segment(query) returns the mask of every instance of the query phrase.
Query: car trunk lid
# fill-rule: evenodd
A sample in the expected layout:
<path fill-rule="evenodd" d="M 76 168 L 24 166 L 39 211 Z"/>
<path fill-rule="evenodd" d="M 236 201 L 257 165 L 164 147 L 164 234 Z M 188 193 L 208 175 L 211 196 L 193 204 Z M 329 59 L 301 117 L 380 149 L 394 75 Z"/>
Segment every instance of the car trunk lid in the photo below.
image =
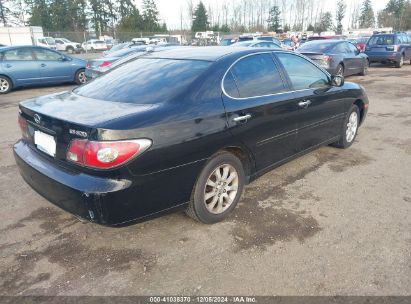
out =
<path fill-rule="evenodd" d="M 68 92 L 45 96 L 25 101 L 20 104 L 20 115 L 27 121 L 27 135 L 26 140 L 31 146 L 57 160 L 65 160 L 68 147 L 72 139 L 77 138 L 98 140 L 97 136 L 99 129 L 99 125 L 130 115 L 147 110 L 152 105 L 144 105 L 130 104 L 97 100 L 79 96 Z M 53 144 L 53 140 L 55 145 L 55 154 L 49 153 L 45 146 Z M 45 145 L 44 141 L 49 141 Z"/>

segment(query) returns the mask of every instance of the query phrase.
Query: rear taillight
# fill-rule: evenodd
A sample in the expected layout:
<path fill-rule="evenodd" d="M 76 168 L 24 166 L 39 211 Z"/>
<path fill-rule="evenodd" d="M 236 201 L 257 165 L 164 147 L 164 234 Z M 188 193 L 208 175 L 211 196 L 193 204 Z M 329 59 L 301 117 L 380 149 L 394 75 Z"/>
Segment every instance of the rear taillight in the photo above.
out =
<path fill-rule="evenodd" d="M 86 167 L 104 169 L 108 169 L 120 166 L 135 157 L 142 154 L 144 152 L 151 146 L 152 141 L 148 139 L 143 139 L 120 141 L 90 141 L 83 139 L 73 139 L 70 144 L 66 158 L 70 161 Z"/>
<path fill-rule="evenodd" d="M 23 138 L 27 138 L 29 137 L 28 135 L 27 122 L 20 114 L 18 117 L 18 123 L 22 133 Z"/>
<path fill-rule="evenodd" d="M 391 51 L 398 52 L 400 48 L 400 45 L 390 45 L 392 46 L 387 46 L 386 49 L 387 51 Z"/>
<path fill-rule="evenodd" d="M 106 67 L 112 64 L 113 63 L 109 61 L 105 61 L 98 66 L 101 68 Z"/>
<path fill-rule="evenodd" d="M 332 58 L 331 56 L 324 55 L 323 57 L 323 61 L 328 62 L 329 62 L 333 59 Z"/>
<path fill-rule="evenodd" d="M 88 69 L 91 67 L 90 63 L 87 63 L 86 66 L 87 70 Z"/>

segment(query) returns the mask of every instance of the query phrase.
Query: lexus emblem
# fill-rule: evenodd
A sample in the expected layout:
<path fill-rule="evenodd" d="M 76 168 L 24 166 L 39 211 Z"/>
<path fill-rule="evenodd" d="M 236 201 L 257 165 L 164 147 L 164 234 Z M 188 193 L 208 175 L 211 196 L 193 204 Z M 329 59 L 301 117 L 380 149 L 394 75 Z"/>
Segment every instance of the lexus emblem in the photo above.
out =
<path fill-rule="evenodd" d="M 40 124 L 41 118 L 38 114 L 34 114 L 34 121 L 38 124 Z"/>

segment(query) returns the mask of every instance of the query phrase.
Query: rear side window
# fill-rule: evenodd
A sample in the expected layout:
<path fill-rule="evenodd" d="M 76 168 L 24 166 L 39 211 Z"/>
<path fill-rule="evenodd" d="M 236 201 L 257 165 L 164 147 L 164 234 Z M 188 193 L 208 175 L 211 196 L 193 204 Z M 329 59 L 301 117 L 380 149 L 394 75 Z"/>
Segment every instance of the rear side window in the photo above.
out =
<path fill-rule="evenodd" d="M 3 54 L 3 61 L 29 61 L 33 60 L 31 49 L 27 48 L 23 48 L 21 49 L 14 49 L 6 51 Z"/>
<path fill-rule="evenodd" d="M 265 53 L 250 56 L 242 59 L 235 64 L 231 69 L 231 71 L 237 83 L 239 93 L 242 98 L 262 96 L 275 94 L 284 91 L 285 87 L 279 71 L 275 65 L 271 54 Z"/>
<path fill-rule="evenodd" d="M 322 88 L 328 85 L 329 81 L 328 77 L 323 71 L 307 60 L 299 56 L 293 54 L 287 53 L 278 53 L 277 56 L 280 61 L 284 67 L 289 77 L 294 89 L 296 90 L 313 89 Z"/>
<path fill-rule="evenodd" d="M 163 102 L 180 94 L 197 78 L 210 66 L 211 62 L 194 60 L 180 60 L 148 58 L 140 58 L 113 69 L 106 74 L 74 90 L 74 93 L 85 97 L 116 102 L 143 104 L 151 104 Z"/>
<path fill-rule="evenodd" d="M 225 92 L 230 96 L 233 97 L 238 98 L 240 97 L 236 83 L 231 71 L 229 71 L 226 75 L 224 79 L 224 84 L 223 84 Z"/>

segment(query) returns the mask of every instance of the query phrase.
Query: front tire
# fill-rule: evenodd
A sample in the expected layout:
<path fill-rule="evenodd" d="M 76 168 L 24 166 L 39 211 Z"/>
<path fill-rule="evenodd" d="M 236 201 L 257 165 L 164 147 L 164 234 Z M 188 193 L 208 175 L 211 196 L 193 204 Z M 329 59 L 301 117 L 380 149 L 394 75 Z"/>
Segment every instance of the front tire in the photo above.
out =
<path fill-rule="evenodd" d="M 0 94 L 5 94 L 9 93 L 12 89 L 13 85 L 12 86 L 12 82 L 8 77 L 0 75 Z"/>
<path fill-rule="evenodd" d="M 351 146 L 355 140 L 356 137 L 358 132 L 358 129 L 360 121 L 360 113 L 359 109 L 357 105 L 352 105 L 344 121 L 343 128 L 342 126 L 341 133 L 341 137 L 339 141 L 332 145 L 335 146 L 335 147 L 345 149 Z"/>
<path fill-rule="evenodd" d="M 75 77 L 75 82 L 78 86 L 79 85 L 83 84 L 87 82 L 87 79 L 85 73 L 85 69 L 81 69 L 77 71 Z"/>
<path fill-rule="evenodd" d="M 222 152 L 217 154 L 209 161 L 200 174 L 193 190 L 192 198 L 186 211 L 187 215 L 196 220 L 206 224 L 211 224 L 221 221 L 227 217 L 236 206 L 241 196 L 243 190 L 245 179 L 244 169 L 242 163 L 237 157 L 230 153 L 226 152 Z"/>

